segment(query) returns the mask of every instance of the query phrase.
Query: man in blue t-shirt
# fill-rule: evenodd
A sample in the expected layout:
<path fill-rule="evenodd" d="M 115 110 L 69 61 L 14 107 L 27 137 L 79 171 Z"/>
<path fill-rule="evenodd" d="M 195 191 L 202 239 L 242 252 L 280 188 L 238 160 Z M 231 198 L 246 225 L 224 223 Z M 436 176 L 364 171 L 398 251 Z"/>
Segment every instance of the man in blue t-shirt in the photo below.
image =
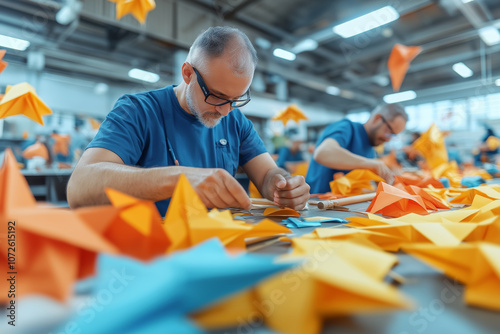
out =
<path fill-rule="evenodd" d="M 179 176 L 184 173 L 206 206 L 219 208 L 232 207 L 250 208 L 251 202 L 244 189 L 234 177 L 237 167 L 241 166 L 263 196 L 280 206 L 285 206 L 299 210 L 305 206 L 309 197 L 309 187 L 301 176 L 291 177 L 289 173 L 277 167 L 249 120 L 238 109 L 250 101 L 249 89 L 257 61 L 256 52 L 247 36 L 239 30 L 228 27 L 213 27 L 205 31 L 195 40 L 182 67 L 182 82 L 178 85 L 138 94 L 126 95 L 120 98 L 101 126 L 99 132 L 87 148 L 73 173 L 68 185 L 68 201 L 71 207 L 77 207 L 109 203 L 104 191 L 107 186 L 139 198 L 155 201 L 161 214 L 165 214 Z"/>
<path fill-rule="evenodd" d="M 382 104 L 372 111 L 370 119 L 364 124 L 354 122 L 344 119 L 330 125 L 324 130 L 316 144 L 316 147 L 307 172 L 306 181 L 311 186 L 311 194 L 330 192 L 329 182 L 333 180 L 333 175 L 338 172 L 346 173 L 354 169 L 369 169 L 375 172 L 391 184 L 394 179 L 394 173 L 380 160 L 375 159 L 374 147 L 389 141 L 393 136 L 404 130 L 408 117 L 403 107 L 398 104 Z"/>

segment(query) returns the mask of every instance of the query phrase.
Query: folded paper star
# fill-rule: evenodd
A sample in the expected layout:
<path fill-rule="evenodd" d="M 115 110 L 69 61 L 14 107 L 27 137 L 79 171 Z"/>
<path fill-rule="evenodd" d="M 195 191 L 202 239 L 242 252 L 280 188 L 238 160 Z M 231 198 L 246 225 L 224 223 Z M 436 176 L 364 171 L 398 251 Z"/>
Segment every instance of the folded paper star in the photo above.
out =
<path fill-rule="evenodd" d="M 281 120 L 285 126 L 289 120 L 294 120 L 297 124 L 301 119 L 304 120 L 308 120 L 307 116 L 305 116 L 304 112 L 298 108 L 299 107 L 294 104 L 293 104 L 289 106 L 284 110 L 275 115 L 272 119 L 273 120 Z"/>
<path fill-rule="evenodd" d="M 34 88 L 27 83 L 22 83 L 12 86 L 8 86 L 4 97 L 0 102 L 0 118 L 3 118 L 21 114 L 37 122 L 42 125 L 44 125 L 42 116 L 52 114 L 51 109 L 43 103 L 43 101 L 37 96 Z"/>
<path fill-rule="evenodd" d="M 370 204 L 366 211 L 368 212 L 375 213 L 391 217 L 399 217 L 408 213 L 427 214 L 428 212 L 422 198 L 417 195 L 411 195 L 407 192 L 399 189 L 393 186 L 391 186 L 383 182 L 380 182 L 377 188 L 377 194 Z"/>
<path fill-rule="evenodd" d="M 1 59 L 5 56 L 6 50 L 0 50 L 0 72 L 1 74 L 3 70 L 7 67 L 8 63 Z"/>
<path fill-rule="evenodd" d="M 383 179 L 371 171 L 366 169 L 355 169 L 347 174 L 330 182 L 331 192 L 335 194 L 348 195 L 358 195 L 364 192 L 362 190 L 375 190 L 372 184 L 372 181 L 379 182 L 384 181 Z"/>
<path fill-rule="evenodd" d="M 382 281 L 397 260 L 395 256 L 376 249 L 351 242 L 297 239 L 292 239 L 293 249 L 292 257 L 305 258 L 304 266 L 288 271 L 262 283 L 252 292 L 241 294 L 202 313 L 195 314 L 194 318 L 199 325 L 209 329 L 224 326 L 241 325 L 243 320 L 262 319 L 274 332 L 292 334 L 313 334 L 320 333 L 324 319 L 340 315 L 397 309 L 409 309 L 413 305 L 396 289 Z M 302 312 L 296 312 L 299 305 Z"/>
<path fill-rule="evenodd" d="M 484 242 L 477 243 L 469 243 L 448 247 L 432 245 L 410 245 L 402 247 L 404 251 L 418 258 L 433 267 L 443 271 L 448 276 L 461 282 L 466 286 L 464 299 L 467 304 L 500 311 L 500 291 L 500 246 Z"/>
<path fill-rule="evenodd" d="M 116 3 L 116 19 L 118 20 L 129 13 L 133 15 L 141 24 L 145 23 L 148 13 L 156 7 L 156 4 L 154 0 L 108 0 L 115 3 Z"/>
<path fill-rule="evenodd" d="M 414 148 L 420 152 L 425 159 L 429 167 L 433 169 L 444 163 L 448 162 L 448 156 L 446 148 L 444 141 L 444 135 L 435 124 L 432 124 L 429 129 L 420 136 L 413 144 Z"/>
<path fill-rule="evenodd" d="M 50 159 L 49 158 L 49 153 L 46 146 L 42 144 L 43 143 L 37 141 L 35 144 L 29 146 L 24 150 L 22 154 L 23 158 L 28 159 L 30 159 L 37 156 L 40 157 L 44 158 L 46 160 Z"/>
<path fill-rule="evenodd" d="M 395 44 L 392 50 L 388 60 L 388 68 L 392 84 L 393 89 L 396 93 L 400 88 L 406 74 L 410 66 L 411 61 L 422 51 L 422 48 L 418 46 L 405 46 L 401 44 Z"/>
<path fill-rule="evenodd" d="M 240 291 L 250 288 L 260 281 L 296 265 L 296 263 L 275 263 L 275 257 L 244 253 L 236 255 L 228 255 L 220 241 L 210 240 L 185 251 L 179 252 L 146 264 L 126 258 L 103 256 L 99 258 L 96 294 L 98 299 L 102 291 L 111 291 L 112 297 L 108 303 L 89 321 L 84 309 L 75 320 L 76 328 L 81 329 L 82 333 L 123 333 L 127 332 L 148 333 L 202 333 L 197 327 L 186 318 L 188 314 L 202 309 Z M 110 289 L 111 281 L 114 289 Z"/>
<path fill-rule="evenodd" d="M 238 221 L 233 220 L 230 211 L 224 211 L 212 210 L 210 214 L 185 176 L 181 175 L 176 187 L 165 218 L 163 227 L 172 243 L 167 252 L 188 248 L 205 240 L 210 238 L 217 237 L 228 247 L 232 247 L 245 248 L 245 238 L 270 236 L 292 232 L 287 228 L 275 223 L 267 219 L 253 225 Z"/>
<path fill-rule="evenodd" d="M 53 152 L 56 154 L 61 154 L 65 156 L 68 156 L 69 152 L 70 136 L 68 135 L 61 135 L 56 133 L 52 133 L 54 134 L 51 134 L 51 137 L 54 141 L 53 148 Z"/>

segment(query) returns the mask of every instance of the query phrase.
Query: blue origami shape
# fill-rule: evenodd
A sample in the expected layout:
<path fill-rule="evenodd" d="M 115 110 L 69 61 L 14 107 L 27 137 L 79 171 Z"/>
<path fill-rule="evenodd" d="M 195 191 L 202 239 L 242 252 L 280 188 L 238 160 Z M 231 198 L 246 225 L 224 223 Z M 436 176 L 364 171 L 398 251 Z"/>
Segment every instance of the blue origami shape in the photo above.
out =
<path fill-rule="evenodd" d="M 322 225 L 322 223 L 345 223 L 348 221 L 338 218 L 331 218 L 320 220 L 306 220 L 303 218 L 294 218 L 290 217 L 282 221 L 282 222 L 286 227 L 291 228 L 317 227 L 318 227 Z"/>
<path fill-rule="evenodd" d="M 473 188 L 479 186 L 484 183 L 486 182 L 481 176 L 477 175 L 475 176 L 473 176 L 463 177 L 461 181 L 461 185 L 468 188 Z"/>
<path fill-rule="evenodd" d="M 273 263 L 276 257 L 244 253 L 237 255 L 229 255 L 218 239 L 212 239 L 185 251 L 176 253 L 168 257 L 161 258 L 149 263 L 143 263 L 129 258 L 100 255 L 98 263 L 98 274 L 94 302 L 103 301 L 99 308 L 92 306 L 82 311 L 74 321 L 81 333 L 165 333 L 204 333 L 187 319 L 186 315 L 207 307 L 242 290 L 249 288 L 265 278 L 292 267 L 298 263 Z"/>

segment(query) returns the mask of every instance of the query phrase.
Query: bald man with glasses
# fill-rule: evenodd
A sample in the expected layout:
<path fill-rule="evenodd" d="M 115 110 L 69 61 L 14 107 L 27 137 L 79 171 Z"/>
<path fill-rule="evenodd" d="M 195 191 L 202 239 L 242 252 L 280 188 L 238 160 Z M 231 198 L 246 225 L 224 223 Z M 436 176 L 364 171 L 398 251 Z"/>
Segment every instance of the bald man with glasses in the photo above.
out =
<path fill-rule="evenodd" d="M 142 199 L 155 201 L 160 213 L 164 216 L 180 174 L 186 176 L 206 206 L 212 208 L 236 207 L 250 209 L 251 202 L 244 189 L 234 177 L 238 166 L 242 167 L 261 194 L 278 205 L 300 210 L 304 208 L 309 198 L 309 187 L 302 176 L 291 176 L 285 170 L 278 168 L 250 122 L 239 109 L 250 102 L 250 87 L 257 61 L 256 51 L 246 35 L 237 29 L 228 27 L 213 27 L 200 34 L 192 45 L 181 70 L 183 81 L 178 85 L 172 85 L 157 90 L 122 96 L 103 122 L 97 135 L 89 145 L 75 169 L 68 184 L 68 202 L 72 208 L 109 203 L 104 190 L 109 187 Z"/>
<path fill-rule="evenodd" d="M 388 141 L 405 129 L 408 116 L 403 107 L 398 104 L 382 104 L 373 110 L 369 119 L 365 124 L 358 123 L 345 119 L 331 124 L 324 130 L 316 144 L 313 156 L 311 160 L 306 179 L 311 188 L 311 194 L 330 192 L 329 182 L 333 180 L 333 174 L 340 172 L 346 173 L 354 169 L 368 169 L 373 171 L 390 183 L 394 182 L 394 172 L 385 165 L 381 160 L 375 159 L 376 155 L 374 148 Z"/>

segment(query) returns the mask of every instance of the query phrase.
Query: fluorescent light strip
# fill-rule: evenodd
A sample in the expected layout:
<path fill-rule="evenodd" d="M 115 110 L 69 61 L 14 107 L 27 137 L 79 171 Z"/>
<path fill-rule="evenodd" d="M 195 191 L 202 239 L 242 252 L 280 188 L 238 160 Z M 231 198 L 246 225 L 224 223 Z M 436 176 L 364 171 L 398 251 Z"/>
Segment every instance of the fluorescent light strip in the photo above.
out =
<path fill-rule="evenodd" d="M 354 19 L 333 27 L 333 31 L 337 34 L 344 38 L 348 38 L 353 36 L 370 30 L 381 26 L 396 20 L 399 18 L 399 14 L 394 7 L 390 6 L 386 6 L 384 7 Z"/>
<path fill-rule="evenodd" d="M 329 95 L 339 96 L 341 91 L 338 87 L 334 86 L 328 86 L 326 89 L 326 93 L 331 94 Z"/>
<path fill-rule="evenodd" d="M 494 45 L 500 43 L 500 34 L 497 28 L 493 27 L 494 26 L 490 26 L 479 29 L 478 33 L 482 40 L 489 46 Z"/>
<path fill-rule="evenodd" d="M 473 71 L 463 63 L 461 62 L 454 64 L 452 67 L 454 71 L 462 77 L 464 78 L 468 78 L 472 76 L 473 75 Z"/>
<path fill-rule="evenodd" d="M 412 100 L 416 98 L 418 96 L 417 95 L 415 91 L 409 90 L 411 91 L 407 91 L 391 94 L 385 95 L 383 98 L 384 102 L 388 103 L 389 104 Z"/>
<path fill-rule="evenodd" d="M 296 55 L 293 53 L 280 48 L 276 48 L 273 52 L 273 55 L 276 57 L 291 61 L 295 60 L 296 59 Z"/>
<path fill-rule="evenodd" d="M 496 86 L 500 86 L 500 79 L 496 79 L 498 80 L 495 80 L 495 84 Z"/>
<path fill-rule="evenodd" d="M 475 0 L 462 0 L 462 4 L 463 3 L 465 4 L 473 1 Z"/>
<path fill-rule="evenodd" d="M 131 69 L 128 73 L 129 77 L 140 80 L 152 83 L 155 83 L 159 81 L 160 77 L 159 75 L 154 73 L 134 68 L 135 69 Z"/>
<path fill-rule="evenodd" d="M 30 42 L 25 40 L 15 38 L 3 35 L 0 35 L 0 46 L 21 51 L 25 50 L 30 46 Z"/>

